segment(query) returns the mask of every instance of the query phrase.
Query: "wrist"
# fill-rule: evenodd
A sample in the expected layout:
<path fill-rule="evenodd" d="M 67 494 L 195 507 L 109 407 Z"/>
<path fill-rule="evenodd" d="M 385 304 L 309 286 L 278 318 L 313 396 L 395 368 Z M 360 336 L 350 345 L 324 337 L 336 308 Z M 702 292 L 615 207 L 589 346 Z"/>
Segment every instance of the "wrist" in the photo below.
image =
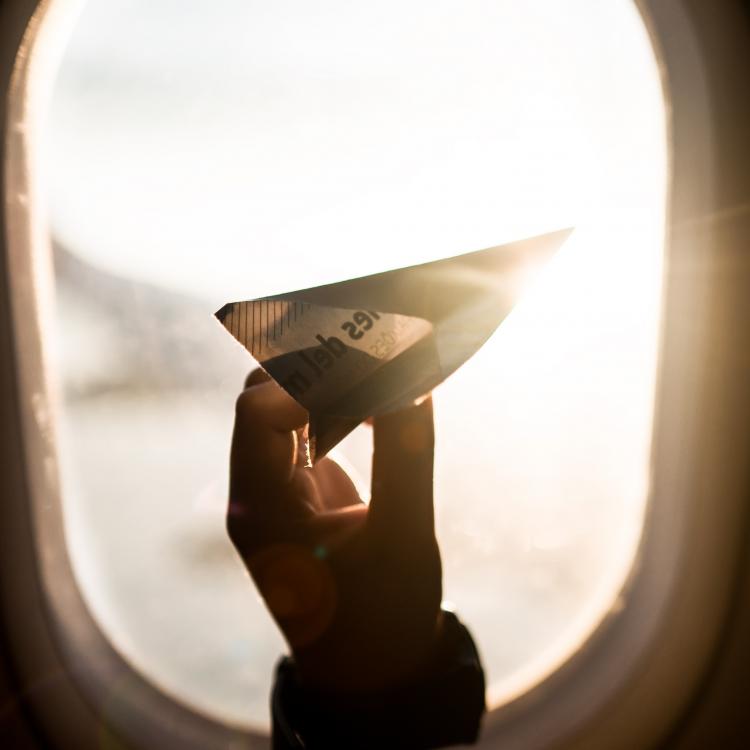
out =
<path fill-rule="evenodd" d="M 297 681 L 307 691 L 341 695 L 363 695 L 392 692 L 428 676 L 436 667 L 436 659 L 443 654 L 446 634 L 444 621 L 445 613 L 439 609 L 429 628 L 426 624 L 393 632 L 376 628 L 374 632 L 379 634 L 355 639 L 340 627 L 305 649 L 293 649 L 291 656 Z"/>
<path fill-rule="evenodd" d="M 272 699 L 274 733 L 297 739 L 301 744 L 274 744 L 280 748 L 326 748 L 347 747 L 370 748 L 405 748 L 420 750 L 476 741 L 484 708 L 484 676 L 477 650 L 469 632 L 451 612 L 443 612 L 439 618 L 432 650 L 420 667 L 408 679 L 386 688 L 368 691 L 344 691 L 313 689 L 301 682 L 294 659 L 286 658 L 279 662 Z"/>

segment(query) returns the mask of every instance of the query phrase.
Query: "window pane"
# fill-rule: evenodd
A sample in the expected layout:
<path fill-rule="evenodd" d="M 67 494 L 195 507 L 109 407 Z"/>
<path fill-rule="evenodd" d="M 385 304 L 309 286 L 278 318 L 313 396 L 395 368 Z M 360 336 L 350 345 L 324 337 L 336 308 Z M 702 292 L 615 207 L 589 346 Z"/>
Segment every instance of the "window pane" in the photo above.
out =
<path fill-rule="evenodd" d="M 423 2 L 301 2 L 89 0 L 59 71 L 48 130 L 49 205 L 56 261 L 66 522 L 73 562 L 84 596 L 113 644 L 153 681 L 186 703 L 238 725 L 267 726 L 267 698 L 273 662 L 284 647 L 223 532 L 232 403 L 252 362 L 210 316 L 221 304 L 474 250 L 556 228 L 577 226 L 571 239 L 488 345 L 435 393 L 437 424 L 436 506 L 447 594 L 474 630 L 485 660 L 493 703 L 531 685 L 575 649 L 612 605 L 637 547 L 646 498 L 666 179 L 664 113 L 654 55 L 632 2 L 459 0 Z M 369 437 L 362 427 L 339 450 L 367 484 Z"/>

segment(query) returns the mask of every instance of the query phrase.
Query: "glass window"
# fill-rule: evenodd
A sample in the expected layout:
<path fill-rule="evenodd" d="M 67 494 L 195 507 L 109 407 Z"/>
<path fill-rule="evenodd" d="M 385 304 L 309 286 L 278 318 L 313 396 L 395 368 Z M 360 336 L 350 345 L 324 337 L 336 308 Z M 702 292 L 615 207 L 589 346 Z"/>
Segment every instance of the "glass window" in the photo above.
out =
<path fill-rule="evenodd" d="M 319 2 L 89 0 L 60 66 L 46 136 L 48 195 L 56 275 L 65 521 L 74 568 L 86 600 L 115 647 L 155 683 L 190 706 L 238 726 L 265 727 L 272 665 L 284 647 L 226 536 L 223 523 L 233 402 L 252 362 L 211 316 L 225 302 L 303 287 L 469 251 L 574 224 L 576 232 L 491 341 L 435 394 L 437 421 L 436 505 L 447 596 L 473 628 L 488 668 L 490 703 L 497 704 L 540 680 L 585 639 L 615 601 L 636 551 L 646 503 L 666 184 L 664 112 L 656 61 L 633 2 L 467 0 Z M 367 484 L 370 437 L 361 427 L 340 446 L 340 454 Z"/>

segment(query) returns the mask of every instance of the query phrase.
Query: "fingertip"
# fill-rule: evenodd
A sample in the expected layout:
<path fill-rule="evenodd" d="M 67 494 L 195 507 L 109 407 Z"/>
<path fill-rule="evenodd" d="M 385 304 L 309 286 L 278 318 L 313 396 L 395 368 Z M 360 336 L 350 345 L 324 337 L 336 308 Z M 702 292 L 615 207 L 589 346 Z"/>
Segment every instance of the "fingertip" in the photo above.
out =
<path fill-rule="evenodd" d="M 432 410 L 432 394 L 433 393 L 429 392 L 421 397 L 415 400 L 414 405 L 419 406 L 426 404 L 425 408 Z"/>
<path fill-rule="evenodd" d="M 372 423 L 374 429 L 375 449 L 379 449 L 401 453 L 408 457 L 432 452 L 434 445 L 434 434 L 432 402 L 429 394 L 417 402 L 402 409 L 374 417 Z"/>
<path fill-rule="evenodd" d="M 237 398 L 235 404 L 236 420 L 244 423 L 258 422 L 280 431 L 295 430 L 302 427 L 308 422 L 309 414 L 305 408 L 275 382 L 271 378 L 266 378 L 244 390 Z"/>
<path fill-rule="evenodd" d="M 243 390 L 251 387 L 271 380 L 270 376 L 266 371 L 259 367 L 257 367 L 250 372 L 245 379 L 244 383 Z"/>
<path fill-rule="evenodd" d="M 254 414 L 258 409 L 260 401 L 259 395 L 256 391 L 257 386 L 252 386 L 242 391 L 237 397 L 235 401 L 235 414 L 237 421 L 242 421 L 252 418 Z"/>

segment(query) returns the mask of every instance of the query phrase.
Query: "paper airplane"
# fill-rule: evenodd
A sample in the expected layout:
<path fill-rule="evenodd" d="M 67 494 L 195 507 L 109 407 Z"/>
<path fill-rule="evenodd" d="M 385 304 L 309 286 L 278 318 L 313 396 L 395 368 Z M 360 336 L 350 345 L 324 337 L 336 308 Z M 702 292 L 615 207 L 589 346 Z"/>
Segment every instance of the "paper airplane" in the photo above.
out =
<path fill-rule="evenodd" d="M 248 301 L 228 303 L 215 314 L 222 324 L 252 355 L 269 375 L 310 413 L 310 452 L 313 462 L 324 455 L 367 417 L 398 409 L 431 391 L 480 348 L 513 308 L 521 290 L 522 278 L 552 256 L 573 230 L 567 229 L 454 257 L 298 291 Z"/>

